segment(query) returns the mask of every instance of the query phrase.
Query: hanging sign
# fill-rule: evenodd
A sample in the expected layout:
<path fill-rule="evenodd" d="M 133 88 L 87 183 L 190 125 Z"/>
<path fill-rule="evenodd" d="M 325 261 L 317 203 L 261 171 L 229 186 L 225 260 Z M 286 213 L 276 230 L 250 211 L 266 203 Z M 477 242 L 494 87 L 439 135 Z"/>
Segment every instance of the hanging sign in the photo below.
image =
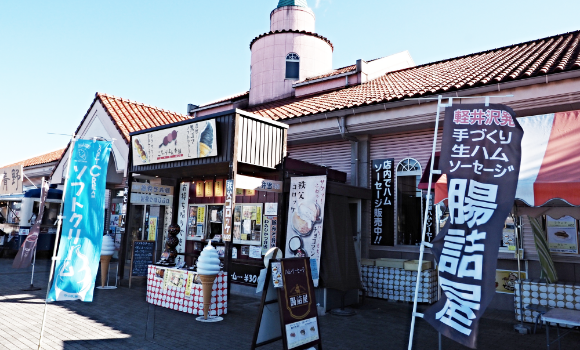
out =
<path fill-rule="evenodd" d="M 394 245 L 394 182 L 393 178 L 394 172 L 393 168 L 394 158 L 378 159 L 372 161 L 372 200 L 373 226 L 371 232 L 371 245 Z"/>
<path fill-rule="evenodd" d="M 216 135 L 216 126 L 215 119 L 193 123 L 167 128 L 160 130 L 132 136 L 133 160 L 133 165 L 141 165 L 208 157 L 213 156 L 217 156 Z"/>
<path fill-rule="evenodd" d="M 321 246 L 323 230 L 324 211 L 326 192 L 326 186 L 327 180 L 326 176 L 312 176 L 308 177 L 291 177 L 286 244 L 285 257 L 310 257 L 310 261 L 312 265 L 312 276 L 314 280 L 314 286 L 318 287 L 318 272 L 320 268 Z"/>
<path fill-rule="evenodd" d="M 223 190 L 224 180 L 222 179 L 216 179 L 214 185 L 214 195 L 217 197 L 222 197 L 224 196 L 224 192 Z"/>
<path fill-rule="evenodd" d="M 13 268 L 25 268 L 30 266 L 37 242 L 38 236 L 40 232 L 40 224 L 41 224 L 44 212 L 46 199 L 49 189 L 49 182 L 44 180 L 41 186 L 41 191 L 39 207 L 39 212 L 36 220 L 29 232 L 24 242 L 21 246 L 12 265 Z"/>
<path fill-rule="evenodd" d="M 185 253 L 186 238 L 187 228 L 187 217 L 189 194 L 189 182 L 182 182 L 180 185 L 179 201 L 178 206 L 178 214 L 177 223 L 181 229 L 177 236 L 179 243 L 176 247 L 177 253 L 181 254 Z M 176 262 L 177 263 L 181 262 L 183 258 L 181 255 L 178 255 Z"/>
<path fill-rule="evenodd" d="M 498 251 L 506 218 L 513 205 L 520 166 L 522 130 L 511 108 L 498 104 L 492 105 L 475 104 L 471 105 L 457 105 L 446 109 L 444 129 L 441 150 L 440 166 L 443 173 L 447 174 L 449 218 L 442 231 L 433 241 L 432 251 L 439 264 L 439 281 L 443 294 L 440 300 L 425 312 L 424 319 L 444 335 L 468 347 L 475 348 L 477 337 L 479 319 L 495 295 L 495 280 Z"/>
<path fill-rule="evenodd" d="M 204 182 L 202 181 L 196 181 L 195 183 L 195 187 L 196 197 L 201 198 L 199 197 L 204 197 L 205 191 L 204 186 Z"/>
<path fill-rule="evenodd" d="M 169 195 L 169 196 L 151 194 L 141 193 L 132 193 L 130 203 L 133 204 L 152 205 L 156 205 L 171 206 L 173 203 L 173 196 Z"/>
<path fill-rule="evenodd" d="M 104 226 L 105 190 L 109 157 L 111 149 L 111 142 L 106 141 L 78 140 L 74 144 L 68 173 L 64 203 L 62 230 L 62 235 L 58 251 L 58 257 L 56 261 L 54 282 L 47 297 L 48 301 L 73 300 L 92 301 L 95 281 L 99 264 Z"/>
<path fill-rule="evenodd" d="M 154 241 L 156 240 L 157 230 L 158 217 L 155 217 L 151 216 L 150 218 L 149 216 L 148 227 L 148 240 Z"/>
<path fill-rule="evenodd" d="M 173 195 L 173 190 L 174 190 L 173 186 L 160 185 L 156 185 L 145 183 L 133 182 L 131 185 L 131 191 L 132 193 L 136 192 L 152 194 L 165 195 Z"/>
<path fill-rule="evenodd" d="M 205 191 L 204 193 L 205 197 L 212 197 L 214 196 L 213 191 L 213 180 L 206 180 L 205 183 Z"/>
<path fill-rule="evenodd" d="M 270 192 L 282 193 L 283 189 L 283 185 L 282 181 L 278 181 L 259 178 L 241 175 L 236 175 L 236 188 L 238 189 L 257 190 L 261 191 Z"/>
<path fill-rule="evenodd" d="M 18 193 L 23 193 L 23 187 L 22 185 L 23 181 L 23 166 L 21 164 L 13 166 L 0 169 L 0 195 Z"/>
<path fill-rule="evenodd" d="M 224 221 L 223 227 L 222 238 L 224 242 L 232 240 L 232 226 L 233 221 L 232 218 L 233 210 L 235 205 L 234 186 L 234 179 L 230 180 L 226 180 L 226 185 L 224 209 L 223 221 Z"/>

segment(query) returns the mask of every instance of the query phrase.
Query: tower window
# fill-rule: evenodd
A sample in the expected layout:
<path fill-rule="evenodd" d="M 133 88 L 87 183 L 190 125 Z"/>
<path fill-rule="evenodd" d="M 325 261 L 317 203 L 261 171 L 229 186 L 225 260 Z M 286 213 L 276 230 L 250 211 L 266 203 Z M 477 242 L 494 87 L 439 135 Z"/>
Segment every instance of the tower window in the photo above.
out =
<path fill-rule="evenodd" d="M 288 79 L 299 79 L 299 56 L 295 53 L 289 53 L 286 57 L 286 73 L 285 78 Z"/>

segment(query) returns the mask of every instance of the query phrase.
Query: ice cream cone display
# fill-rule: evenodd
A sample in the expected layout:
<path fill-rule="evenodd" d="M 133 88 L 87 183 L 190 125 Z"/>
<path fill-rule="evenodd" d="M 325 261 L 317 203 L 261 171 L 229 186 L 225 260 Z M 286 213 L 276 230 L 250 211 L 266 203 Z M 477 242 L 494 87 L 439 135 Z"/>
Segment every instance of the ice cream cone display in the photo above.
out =
<path fill-rule="evenodd" d="M 107 280 L 110 262 L 115 250 L 115 246 L 113 238 L 106 234 L 103 238 L 101 253 L 100 259 L 101 267 L 101 287 L 105 287 L 107 283 Z"/>
<path fill-rule="evenodd" d="M 197 270 L 202 284 L 204 309 L 203 307 L 204 319 L 207 320 L 211 304 L 213 284 L 220 270 L 220 262 L 217 250 L 211 245 L 211 241 L 209 241 L 207 246 L 202 251 L 197 261 Z"/>
<path fill-rule="evenodd" d="M 211 152 L 213 147 L 213 128 L 211 124 L 207 122 L 206 127 L 200 136 L 199 147 L 199 157 L 204 157 L 208 156 Z"/>

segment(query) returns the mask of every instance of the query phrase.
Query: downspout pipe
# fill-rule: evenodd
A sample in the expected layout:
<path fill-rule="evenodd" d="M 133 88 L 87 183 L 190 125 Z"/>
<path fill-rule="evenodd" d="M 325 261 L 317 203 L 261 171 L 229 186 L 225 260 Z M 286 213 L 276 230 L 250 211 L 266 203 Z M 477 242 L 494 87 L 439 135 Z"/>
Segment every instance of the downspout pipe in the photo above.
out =
<path fill-rule="evenodd" d="M 346 122 L 346 116 L 342 116 L 336 119 L 339 127 L 339 132 L 343 140 L 350 141 L 354 142 L 355 169 L 355 171 L 351 174 L 353 177 L 351 180 L 353 186 L 359 186 L 359 175 L 358 177 L 359 169 L 359 141 L 357 137 L 349 133 L 347 129 Z"/>

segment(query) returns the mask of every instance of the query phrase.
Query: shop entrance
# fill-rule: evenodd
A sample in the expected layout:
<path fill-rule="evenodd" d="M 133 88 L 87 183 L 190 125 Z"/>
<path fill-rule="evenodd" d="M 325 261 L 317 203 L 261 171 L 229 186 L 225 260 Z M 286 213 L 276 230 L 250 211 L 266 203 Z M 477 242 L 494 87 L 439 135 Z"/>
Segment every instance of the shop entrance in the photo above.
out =
<path fill-rule="evenodd" d="M 131 253 L 133 246 L 133 241 L 138 240 L 157 240 L 160 231 L 160 227 L 163 227 L 164 207 L 157 205 L 131 205 L 131 209 L 129 212 L 129 226 L 130 230 L 128 233 L 125 255 L 126 264 L 130 264 Z M 157 255 L 162 244 L 156 248 Z"/>

